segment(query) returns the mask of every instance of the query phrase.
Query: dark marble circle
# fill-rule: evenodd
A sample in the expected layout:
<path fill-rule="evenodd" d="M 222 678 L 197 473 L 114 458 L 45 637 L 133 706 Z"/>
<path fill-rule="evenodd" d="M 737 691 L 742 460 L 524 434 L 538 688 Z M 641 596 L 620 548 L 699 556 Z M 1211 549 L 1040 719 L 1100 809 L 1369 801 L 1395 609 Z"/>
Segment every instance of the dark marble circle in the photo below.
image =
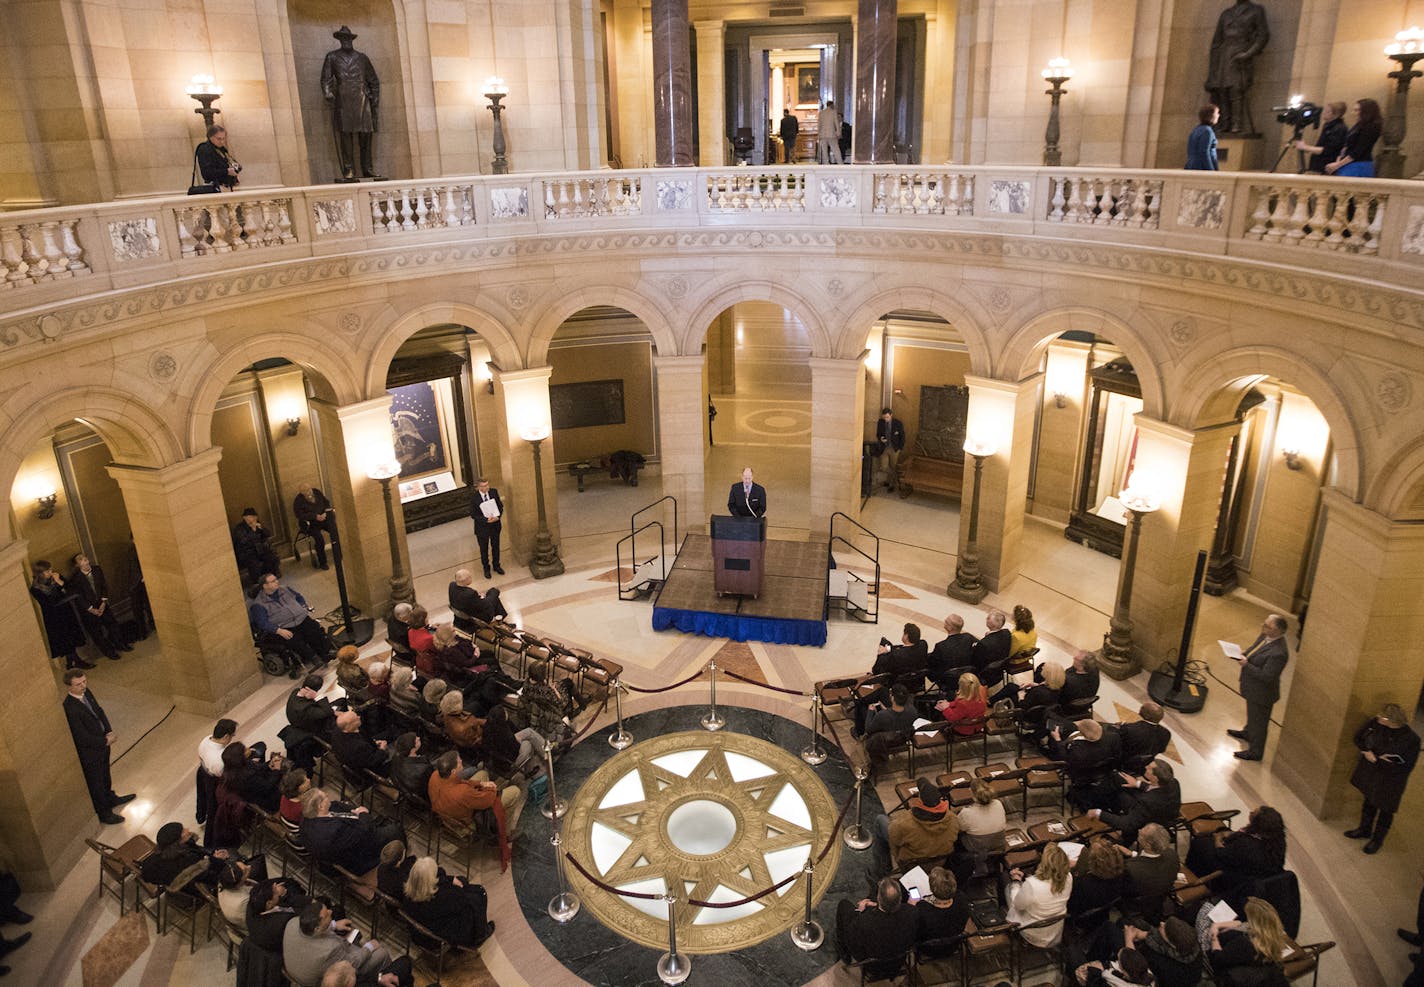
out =
<path fill-rule="evenodd" d="M 598 922 L 585 908 L 567 926 L 556 923 L 547 915 L 547 905 L 558 889 L 550 841 L 554 825 L 532 806 L 522 814 L 512 876 L 519 905 L 530 926 L 548 950 L 569 971 L 588 982 L 609 987 L 637 987 L 660 984 L 654 967 L 661 952 L 635 944 Z M 763 987 L 770 983 L 793 985 L 809 983 L 836 962 L 833 938 L 836 903 L 842 898 L 864 898 L 870 889 L 871 850 L 859 852 L 843 848 L 835 878 L 815 909 L 815 917 L 825 931 L 827 940 L 814 953 L 796 949 L 785 932 L 757 945 L 733 952 L 692 957 L 692 982 L 731 987 Z M 768 712 L 718 705 L 727 722 L 725 730 L 753 736 L 797 754 L 810 742 L 807 726 Z M 617 753 L 606 742 L 615 727 L 611 725 L 587 736 L 556 764 L 556 783 L 566 799 L 599 767 Z M 639 740 L 699 727 L 706 705 L 670 707 L 625 719 L 626 728 Z M 854 775 L 840 751 L 822 739 L 829 758 L 816 768 L 806 767 L 821 779 L 839 808 L 854 789 Z M 866 784 L 862 819 L 867 828 L 884 808 L 873 786 Z M 853 823 L 853 805 L 845 823 Z"/>

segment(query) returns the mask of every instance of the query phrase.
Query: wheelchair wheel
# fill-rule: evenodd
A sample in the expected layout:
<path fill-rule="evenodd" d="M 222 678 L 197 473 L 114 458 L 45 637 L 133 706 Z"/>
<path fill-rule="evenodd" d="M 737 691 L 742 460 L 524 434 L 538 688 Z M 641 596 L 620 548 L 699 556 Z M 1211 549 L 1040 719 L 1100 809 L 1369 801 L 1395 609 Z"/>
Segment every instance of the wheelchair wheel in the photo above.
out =
<path fill-rule="evenodd" d="M 287 675 L 287 664 L 282 656 L 268 651 L 261 651 L 259 661 L 264 671 L 269 675 L 276 677 Z"/>

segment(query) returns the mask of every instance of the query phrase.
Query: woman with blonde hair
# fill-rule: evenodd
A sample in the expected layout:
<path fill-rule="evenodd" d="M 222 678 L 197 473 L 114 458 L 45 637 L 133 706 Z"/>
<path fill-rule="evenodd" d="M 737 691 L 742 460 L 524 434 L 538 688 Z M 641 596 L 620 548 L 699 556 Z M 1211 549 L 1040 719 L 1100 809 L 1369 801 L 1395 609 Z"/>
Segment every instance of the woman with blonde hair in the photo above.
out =
<path fill-rule="evenodd" d="M 408 716 L 420 717 L 420 697 L 413 684 L 414 670 L 412 666 L 396 664 L 390 673 L 389 702 L 394 709 Z"/>
<path fill-rule="evenodd" d="M 940 700 L 935 707 L 952 726 L 955 733 L 965 737 L 984 731 L 983 719 L 987 710 L 987 691 L 975 674 L 966 672 L 960 676 L 956 698 L 952 701 Z"/>
<path fill-rule="evenodd" d="M 1288 944 L 1288 939 L 1278 914 L 1272 905 L 1260 898 L 1248 897 L 1243 908 L 1245 921 L 1213 922 L 1209 931 L 1208 961 L 1213 972 L 1219 979 L 1229 970 L 1244 967 L 1280 967 Z"/>
<path fill-rule="evenodd" d="M 405 897 L 403 911 L 443 941 L 464 947 L 477 948 L 494 932 L 494 923 L 487 921 L 487 897 L 482 885 L 465 883 L 440 871 L 433 857 L 425 856 L 414 861 L 404 887 Z"/>
<path fill-rule="evenodd" d="M 1010 872 L 1011 881 L 1006 890 L 1008 906 L 1007 920 L 1020 925 L 1027 925 L 1046 919 L 1065 916 L 1073 885 L 1073 878 L 1066 853 L 1055 843 L 1049 843 L 1044 849 L 1035 873 L 1026 877 L 1021 869 L 1013 868 Z M 1043 948 L 1058 946 L 1063 934 L 1063 923 L 1061 921 L 1043 927 L 1022 931 L 1023 938 L 1033 945 Z"/>

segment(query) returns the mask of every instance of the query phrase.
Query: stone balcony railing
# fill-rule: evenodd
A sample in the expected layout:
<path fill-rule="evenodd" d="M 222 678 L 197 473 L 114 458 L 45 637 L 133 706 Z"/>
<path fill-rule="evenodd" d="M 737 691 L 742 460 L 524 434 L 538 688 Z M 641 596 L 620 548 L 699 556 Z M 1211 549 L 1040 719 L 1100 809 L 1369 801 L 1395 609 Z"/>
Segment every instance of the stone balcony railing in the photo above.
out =
<path fill-rule="evenodd" d="M 632 170 L 495 176 L 272 189 L 198 197 L 178 196 L 0 214 L 0 314 L 34 310 L 79 296 L 132 288 L 233 267 L 385 248 L 407 241 L 483 239 L 583 231 L 711 226 L 891 228 L 1081 240 L 1216 255 L 1371 279 L 1415 291 L 1424 280 L 1424 183 L 1260 174 L 942 165 L 913 167 L 870 166 Z"/>

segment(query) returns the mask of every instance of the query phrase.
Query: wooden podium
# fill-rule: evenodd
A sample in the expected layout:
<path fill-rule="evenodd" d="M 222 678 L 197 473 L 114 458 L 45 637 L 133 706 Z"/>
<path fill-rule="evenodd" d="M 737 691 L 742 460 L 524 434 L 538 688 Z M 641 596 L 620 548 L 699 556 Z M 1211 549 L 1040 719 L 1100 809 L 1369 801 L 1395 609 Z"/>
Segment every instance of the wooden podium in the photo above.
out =
<path fill-rule="evenodd" d="M 764 518 L 737 517 L 722 515 L 712 515 L 710 521 L 714 568 L 714 587 L 717 595 L 734 594 L 755 597 L 759 596 L 763 582 L 766 523 Z"/>

